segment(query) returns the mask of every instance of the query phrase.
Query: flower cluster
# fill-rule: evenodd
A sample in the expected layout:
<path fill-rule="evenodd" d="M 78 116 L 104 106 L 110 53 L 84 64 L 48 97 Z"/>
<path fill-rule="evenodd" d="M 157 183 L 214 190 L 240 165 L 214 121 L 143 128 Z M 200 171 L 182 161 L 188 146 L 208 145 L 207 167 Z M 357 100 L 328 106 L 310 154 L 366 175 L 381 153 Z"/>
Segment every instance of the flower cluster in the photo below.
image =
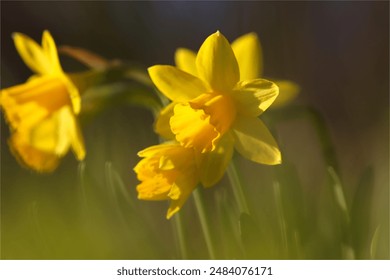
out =
<path fill-rule="evenodd" d="M 263 122 L 258 118 L 278 97 L 279 87 L 273 82 L 260 78 L 262 66 L 260 44 L 253 32 L 236 40 L 231 46 L 225 37 L 219 31 L 207 37 L 197 54 L 187 49 L 179 49 L 175 56 L 177 67 L 166 65 L 155 65 L 148 69 L 150 77 L 159 91 L 172 101 L 167 107 L 162 110 L 156 124 L 156 132 L 171 141 L 148 148 L 140 152 L 139 156 L 144 158 L 136 165 L 135 170 L 141 183 L 137 188 L 140 199 L 155 200 L 171 200 L 167 215 L 167 219 L 178 211 L 194 188 L 200 183 L 206 187 L 212 186 L 218 182 L 223 175 L 235 149 L 244 157 L 258 163 L 272 165 L 281 163 L 281 154 L 275 140 Z"/>
<path fill-rule="evenodd" d="M 25 63 L 35 74 L 26 83 L 8 88 L 0 91 L 0 104 L 4 111 L 11 130 L 11 136 L 9 140 L 10 147 L 18 160 L 24 165 L 39 172 L 49 172 L 56 168 L 61 158 L 72 148 L 78 160 L 82 160 L 85 156 L 85 151 L 83 139 L 76 117 L 80 110 L 81 102 L 78 90 L 61 68 L 55 43 L 52 37 L 48 31 L 44 31 L 41 46 L 25 35 L 20 33 L 14 33 L 13 38 L 17 51 Z"/>
<path fill-rule="evenodd" d="M 281 105 L 292 99 L 298 93 L 299 87 L 290 81 L 279 81 L 275 83 L 262 78 L 262 57 L 261 46 L 256 34 L 250 33 L 238 38 L 231 45 L 219 31 L 207 37 L 197 53 L 183 48 L 177 50 L 175 56 L 176 66 L 164 65 L 155 65 L 148 69 L 149 75 L 156 88 L 171 101 L 160 113 L 155 123 L 155 131 L 168 142 L 147 148 L 137 154 L 143 158 L 134 168 L 140 183 L 137 187 L 138 197 L 145 200 L 170 200 L 171 204 L 167 213 L 167 219 L 179 211 L 198 184 L 208 187 L 215 185 L 223 176 L 235 149 L 244 157 L 257 163 L 272 165 L 281 163 L 281 153 L 275 140 L 259 116 L 273 104 Z M 77 118 L 81 108 L 81 100 L 79 90 L 62 68 L 60 64 L 57 49 L 53 39 L 48 31 L 44 31 L 41 46 L 27 36 L 16 32 L 13 37 L 16 48 L 24 62 L 35 73 L 26 83 L 0 90 L 0 103 L 11 130 L 9 145 L 15 156 L 22 164 L 38 172 L 49 172 L 54 170 L 63 156 L 72 148 L 78 160 L 83 160 L 86 154 L 82 135 Z M 83 54 L 84 58 L 91 60 L 90 56 Z"/>

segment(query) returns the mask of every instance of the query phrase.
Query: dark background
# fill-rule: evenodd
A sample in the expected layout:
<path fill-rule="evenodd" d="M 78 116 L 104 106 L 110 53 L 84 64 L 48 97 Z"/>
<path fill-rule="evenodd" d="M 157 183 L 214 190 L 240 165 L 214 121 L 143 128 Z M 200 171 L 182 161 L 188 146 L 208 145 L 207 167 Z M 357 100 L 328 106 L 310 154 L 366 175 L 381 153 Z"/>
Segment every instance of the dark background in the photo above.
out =
<path fill-rule="evenodd" d="M 62 44 L 83 47 L 111 59 L 118 58 L 139 63 L 146 67 L 156 64 L 173 64 L 173 55 L 176 47 L 185 47 L 197 50 L 205 38 L 218 29 L 231 41 L 248 32 L 256 32 L 261 40 L 264 54 L 265 76 L 292 80 L 299 84 L 302 90 L 295 104 L 307 104 L 317 109 L 324 117 L 329 127 L 341 168 L 341 174 L 346 186 L 347 197 L 352 197 L 360 175 L 368 168 L 373 169 L 373 207 L 369 213 L 376 222 L 384 221 L 383 244 L 388 245 L 388 237 L 389 159 L 389 2 L 363 2 L 340 1 L 312 2 L 226 2 L 222 1 L 204 2 L 96 2 L 92 1 L 78 2 L 18 2 L 1 1 L 1 88 L 24 82 L 31 74 L 16 52 L 11 37 L 12 32 L 22 32 L 39 41 L 43 30 L 48 29 L 58 45 Z M 18 166 L 7 147 L 8 128 L 2 115 L 1 140 L 1 182 L 3 254 L 5 258 L 38 257 L 32 253 L 18 255 L 11 253 L 26 240 L 26 207 L 43 196 L 64 197 L 60 200 L 64 213 L 72 202 L 70 192 L 59 183 L 64 180 L 76 180 L 77 164 L 71 155 L 66 157 L 55 174 L 40 176 Z M 133 188 L 137 181 L 131 169 L 138 160 L 135 152 L 149 145 L 157 143 L 157 138 L 149 128 L 153 122 L 152 117 L 146 110 L 135 108 L 131 110 L 120 108 L 100 116 L 84 129 L 88 152 L 87 162 L 99 182 L 104 161 L 111 161 L 127 185 Z M 304 185 L 313 192 L 319 187 L 318 180 L 324 180 L 313 133 L 306 125 L 293 121 L 282 125 L 278 129 L 285 158 L 295 164 Z M 248 175 L 259 168 L 250 163 L 243 163 Z M 64 70 L 75 70 L 73 62 L 64 58 Z M 164 213 L 165 206 L 157 206 L 156 213 Z M 70 252 L 56 257 L 73 257 Z M 380 256 L 386 257 L 386 249 L 382 249 Z M 132 257 L 147 257 L 141 254 Z M 145 207 L 155 207 L 147 203 Z"/>

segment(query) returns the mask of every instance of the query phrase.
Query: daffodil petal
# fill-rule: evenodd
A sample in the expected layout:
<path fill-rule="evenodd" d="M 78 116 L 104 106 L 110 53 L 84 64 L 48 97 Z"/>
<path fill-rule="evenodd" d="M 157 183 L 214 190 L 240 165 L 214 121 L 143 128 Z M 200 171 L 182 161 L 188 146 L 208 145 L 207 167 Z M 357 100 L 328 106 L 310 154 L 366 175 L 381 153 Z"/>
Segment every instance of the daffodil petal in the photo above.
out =
<path fill-rule="evenodd" d="M 33 147 L 39 150 L 44 151 L 48 153 L 57 155 L 58 157 L 62 156 L 66 153 L 68 149 L 70 144 L 69 137 L 63 130 L 60 126 L 60 114 L 56 114 L 42 121 L 37 125 L 32 128 L 28 133 L 29 144 Z"/>
<path fill-rule="evenodd" d="M 182 194 L 182 192 L 179 186 L 175 183 L 171 186 L 171 188 L 167 196 L 172 200 L 176 200 L 180 199 L 180 197 Z"/>
<path fill-rule="evenodd" d="M 9 143 L 11 150 L 20 164 L 27 167 L 32 169 L 38 172 L 51 172 L 58 166 L 59 162 L 59 158 L 55 155 L 35 148 L 28 143 L 23 140 L 25 139 L 20 133 L 15 133 L 10 137 Z"/>
<path fill-rule="evenodd" d="M 142 182 L 137 186 L 138 198 L 145 200 L 164 200 L 168 199 L 168 194 L 174 181 L 174 177 L 169 176 L 169 172 L 158 172 L 159 158 L 154 156 L 154 154 L 159 153 L 159 148 L 160 144 L 152 147 L 145 153 L 152 153 L 152 155 L 145 158 L 140 161 L 134 168 L 134 170 L 137 174 L 137 178 Z M 165 149 L 165 146 L 161 148 Z"/>
<path fill-rule="evenodd" d="M 180 181 L 176 182 L 175 187 L 174 189 L 178 190 L 181 194 L 175 197 L 178 199 L 172 199 L 173 196 L 171 194 L 171 202 L 167 212 L 166 218 L 169 219 L 176 213 L 180 210 L 189 197 L 192 192 L 196 187 L 196 182 L 194 182 L 193 178 L 187 178 L 183 177 L 179 179 Z"/>
<path fill-rule="evenodd" d="M 231 90 L 240 79 L 240 75 L 238 65 L 232 49 L 226 38 L 218 31 L 217 32 L 209 36 L 201 46 L 196 58 L 196 63 L 198 75 L 204 80 L 207 81 L 213 90 L 222 92 Z"/>
<path fill-rule="evenodd" d="M 255 162 L 263 164 L 273 165 L 281 163 L 281 153 L 275 140 L 265 125 L 260 119 L 251 117 L 241 117 L 236 120 L 233 131 L 233 135 L 235 139 L 235 147 L 240 154 L 246 158 Z"/>
<path fill-rule="evenodd" d="M 155 170 L 157 163 L 158 165 L 157 161 L 152 161 L 148 158 L 142 158 L 133 169 L 136 173 L 137 175 L 137 179 L 141 181 L 147 180 L 155 175 L 155 173 L 154 168 Z"/>
<path fill-rule="evenodd" d="M 79 160 L 80 161 L 84 159 L 86 155 L 86 151 L 82 133 L 80 127 L 77 123 L 75 123 L 74 127 L 74 131 L 72 135 L 71 136 L 71 145 L 74 153 L 78 161 Z M 77 122 L 76 120 L 74 121 Z"/>
<path fill-rule="evenodd" d="M 167 97 L 171 100 L 177 102 L 184 102 L 194 98 L 203 93 L 207 91 L 207 85 L 202 81 L 198 78 L 179 69 L 175 67 L 166 65 L 158 65 L 148 68 L 149 74 L 153 82 L 158 89 Z"/>
<path fill-rule="evenodd" d="M 191 193 L 187 193 L 185 194 L 181 194 L 180 198 L 177 200 L 171 200 L 170 205 L 167 211 L 166 218 L 167 219 L 169 219 L 180 210 L 188 198 Z"/>
<path fill-rule="evenodd" d="M 187 170 L 188 172 L 183 173 L 176 178 L 175 182 L 172 186 L 171 190 L 168 195 L 171 200 L 176 201 L 182 201 L 180 202 L 179 202 L 180 208 L 184 203 L 185 201 L 192 192 L 193 190 L 196 186 L 198 181 L 197 178 L 196 166 L 195 165 L 190 165 L 190 168 Z"/>
<path fill-rule="evenodd" d="M 237 86 L 232 95 L 236 102 L 236 108 L 239 114 L 246 116 L 258 116 L 261 114 L 274 102 L 278 95 L 279 91 L 278 86 L 274 83 L 264 79 L 254 79 L 256 80 L 245 81 L 241 81 Z"/>
<path fill-rule="evenodd" d="M 174 107 L 177 103 L 176 102 L 172 102 L 163 109 L 160 111 L 159 116 L 158 116 L 154 125 L 155 132 L 166 139 L 170 139 L 171 140 L 175 139 L 175 135 L 172 132 L 170 126 L 170 118 L 173 116 L 174 112 Z"/>
<path fill-rule="evenodd" d="M 80 112 L 81 108 L 81 99 L 80 95 L 79 90 L 73 83 L 65 74 L 64 76 L 63 74 L 62 79 L 66 86 L 67 87 L 68 95 L 70 99 L 72 106 L 73 111 L 77 116 Z"/>
<path fill-rule="evenodd" d="M 69 148 L 69 144 L 71 146 L 76 156 L 77 160 L 83 160 L 86 154 L 83 137 L 75 116 L 70 108 L 67 106 L 60 110 L 59 115 L 59 122 L 58 129 L 59 139 L 61 139 L 61 142 L 59 142 L 57 148 L 57 152 L 62 150 L 66 152 Z"/>
<path fill-rule="evenodd" d="M 165 170 L 165 171 L 169 170 L 173 170 L 175 167 L 175 162 L 167 155 L 161 155 L 159 162 L 159 166 L 158 166 L 160 170 Z"/>
<path fill-rule="evenodd" d="M 45 30 L 43 33 L 42 40 L 42 45 L 43 51 L 45 54 L 50 63 L 52 73 L 63 73 L 62 68 L 59 61 L 57 49 L 54 41 L 49 31 Z"/>
<path fill-rule="evenodd" d="M 191 50 L 184 48 L 180 48 L 176 50 L 175 55 L 175 63 L 178 68 L 194 76 L 197 76 L 196 59 L 196 53 Z"/>
<path fill-rule="evenodd" d="M 201 184 L 205 187 L 210 187 L 214 185 L 221 180 L 232 157 L 234 149 L 234 140 L 230 133 L 226 133 L 221 139 L 216 146 L 216 147 L 212 152 L 200 154 L 197 154 L 198 158 L 197 161 L 199 165 L 200 177 Z"/>
<path fill-rule="evenodd" d="M 299 85 L 291 81 L 285 80 L 278 80 L 274 82 L 278 85 L 279 89 L 279 94 L 272 106 L 272 108 L 277 107 L 283 106 L 287 104 L 297 97 L 296 96 L 300 93 L 300 89 Z"/>
<path fill-rule="evenodd" d="M 154 167 L 164 170 L 168 170 L 174 167 L 182 167 L 189 164 L 193 160 L 189 160 L 193 157 L 193 149 L 186 149 L 181 146 L 176 142 L 166 142 L 158 145 L 151 146 L 139 152 L 138 151 L 138 156 L 145 158 L 159 158 L 157 165 Z"/>
<path fill-rule="evenodd" d="M 146 200 L 150 200 L 154 201 L 159 200 L 166 200 L 171 187 L 171 184 L 165 180 L 166 179 L 162 176 L 155 175 L 154 177 L 149 178 L 149 179 L 142 182 L 137 186 L 138 198 L 139 199 Z"/>
<path fill-rule="evenodd" d="M 66 106 L 42 121 L 33 127 L 29 131 L 25 131 L 26 136 L 25 141 L 31 146 L 41 151 L 56 155 L 56 156 L 61 157 L 66 154 L 71 146 L 74 150 L 78 160 L 82 160 L 85 156 L 85 150 L 83 140 L 78 126 L 77 126 L 75 117 L 70 107 Z"/>
<path fill-rule="evenodd" d="M 237 60 L 239 66 L 240 72 L 240 80 L 249 80 L 259 78 L 262 76 L 263 63 L 262 50 L 260 42 L 258 38 L 257 34 L 252 32 L 244 35 L 236 39 L 231 45 Z"/>
<path fill-rule="evenodd" d="M 152 157 L 156 155 L 163 154 L 167 152 L 176 146 L 175 144 L 169 143 L 165 143 L 161 144 L 148 147 L 143 150 L 140 151 L 136 154 L 140 157 Z"/>
<path fill-rule="evenodd" d="M 42 75 L 46 74 L 50 74 L 52 69 L 51 64 L 48 58 L 43 50 L 41 46 L 40 46 L 33 40 L 29 37 L 21 33 L 13 33 L 13 37 L 16 49 L 23 60 L 28 67 L 34 72 Z"/>

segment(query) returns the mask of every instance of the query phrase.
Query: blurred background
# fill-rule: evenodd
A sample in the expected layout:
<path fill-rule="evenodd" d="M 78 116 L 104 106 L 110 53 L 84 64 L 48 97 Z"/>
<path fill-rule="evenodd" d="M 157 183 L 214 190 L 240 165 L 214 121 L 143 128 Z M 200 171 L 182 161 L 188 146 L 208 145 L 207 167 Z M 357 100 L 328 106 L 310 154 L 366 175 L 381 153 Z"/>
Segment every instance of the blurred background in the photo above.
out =
<path fill-rule="evenodd" d="M 263 45 L 265 77 L 291 80 L 300 85 L 302 91 L 291 106 L 312 108 L 325 124 L 338 162 L 337 178 L 329 172 L 321 145 L 321 137 L 310 119 L 292 116 L 290 109 L 270 110 L 263 114 L 282 148 L 284 164 L 276 167 L 256 165 L 236 155 L 235 159 L 251 208 L 251 216 L 240 216 L 235 206 L 229 181 L 225 178 L 216 186 L 203 192 L 206 201 L 218 258 L 315 259 L 339 259 L 351 257 L 362 259 L 389 259 L 389 2 L 223 2 L 178 2 L 127 2 L 103 1 L 64 2 L 1 1 L 1 89 L 24 82 L 31 74 L 16 52 L 11 35 L 15 31 L 25 33 L 39 42 L 44 29 L 50 30 L 57 44 L 82 47 L 110 59 L 119 59 L 145 67 L 157 64 L 174 64 L 173 58 L 176 48 L 183 47 L 197 50 L 208 35 L 219 30 L 231 41 L 248 32 L 257 32 Z M 73 155 L 68 154 L 54 173 L 41 175 L 19 166 L 7 147 L 9 128 L 1 114 L 1 259 L 146 259 L 209 258 L 191 199 L 187 202 L 181 212 L 187 247 L 185 256 L 178 248 L 174 222 L 165 220 L 167 202 L 138 201 L 135 188 L 138 182 L 132 169 L 139 160 L 136 152 L 159 141 L 152 129 L 153 115 L 144 108 L 120 104 L 97 115 L 82 126 L 88 153 L 84 164 L 77 163 Z M 347 219 L 342 220 L 331 185 L 342 185 L 348 211 Z M 60 57 L 65 71 L 86 70 L 81 65 L 66 57 Z"/>

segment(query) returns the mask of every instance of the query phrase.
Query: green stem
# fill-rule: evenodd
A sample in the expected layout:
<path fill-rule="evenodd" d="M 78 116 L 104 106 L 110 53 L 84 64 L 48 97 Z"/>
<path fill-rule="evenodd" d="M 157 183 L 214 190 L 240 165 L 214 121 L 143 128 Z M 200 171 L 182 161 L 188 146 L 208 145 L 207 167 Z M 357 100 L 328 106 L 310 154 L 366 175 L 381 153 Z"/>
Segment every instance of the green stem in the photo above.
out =
<path fill-rule="evenodd" d="M 181 258 L 182 259 L 188 259 L 188 254 L 186 246 L 184 230 L 182 220 L 181 213 L 179 212 L 175 214 L 175 215 L 173 218 L 174 222 L 174 226 L 177 238 L 177 241 Z"/>
<path fill-rule="evenodd" d="M 227 171 L 228 177 L 230 181 L 231 185 L 240 213 L 245 213 L 250 214 L 249 209 L 245 196 L 243 188 L 237 169 L 235 165 L 234 160 L 232 160 L 228 166 Z"/>
<path fill-rule="evenodd" d="M 86 189 L 85 180 L 86 182 L 85 173 L 85 169 L 86 165 L 85 161 L 81 161 L 78 166 L 78 172 L 79 186 L 81 201 L 81 206 L 85 214 L 86 213 L 89 211 L 88 202 L 86 193 Z"/>
<path fill-rule="evenodd" d="M 194 200 L 197 212 L 200 220 L 201 226 L 206 243 L 206 244 L 210 258 L 211 259 L 216 259 L 215 249 L 212 241 L 210 227 L 209 227 L 207 219 L 203 201 L 199 188 L 198 188 L 194 190 L 193 195 Z"/>
<path fill-rule="evenodd" d="M 287 255 L 289 254 L 288 242 L 287 235 L 287 227 L 286 220 L 284 215 L 283 204 L 282 200 L 280 187 L 279 182 L 275 181 L 273 185 L 275 200 L 277 210 L 279 219 L 279 222 L 281 233 L 282 238 L 283 246 Z"/>

